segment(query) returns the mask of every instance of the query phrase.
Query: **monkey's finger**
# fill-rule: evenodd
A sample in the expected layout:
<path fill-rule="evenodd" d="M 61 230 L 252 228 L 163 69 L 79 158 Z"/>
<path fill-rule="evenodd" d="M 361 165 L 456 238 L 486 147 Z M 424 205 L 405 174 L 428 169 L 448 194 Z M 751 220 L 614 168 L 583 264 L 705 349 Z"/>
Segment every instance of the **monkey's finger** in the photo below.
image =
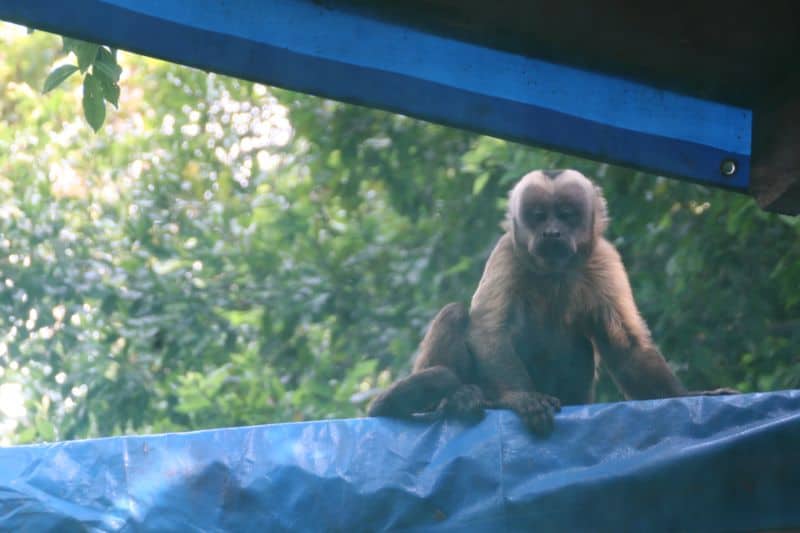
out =
<path fill-rule="evenodd" d="M 485 411 L 482 406 L 472 403 L 462 403 L 450 401 L 444 407 L 445 413 L 450 416 L 471 421 L 481 421 L 485 416 Z"/>
<path fill-rule="evenodd" d="M 540 436 L 545 436 L 553 431 L 554 419 L 554 414 L 552 408 L 545 403 L 533 401 L 523 409 L 522 417 L 526 426 L 536 434 Z"/>
<path fill-rule="evenodd" d="M 555 397 L 548 395 L 542 394 L 537 395 L 537 400 L 542 406 L 546 406 L 554 412 L 560 412 L 561 408 L 561 404 L 559 399 Z"/>
<path fill-rule="evenodd" d="M 547 416 L 545 422 L 545 431 L 544 435 L 548 435 L 553 432 L 554 426 L 554 417 L 552 416 Z"/>
<path fill-rule="evenodd" d="M 561 408 L 561 404 L 559 399 L 555 397 L 551 396 L 546 397 L 548 405 L 556 412 L 560 412 Z"/>
<path fill-rule="evenodd" d="M 442 400 L 436 410 L 437 415 L 457 418 L 473 422 L 478 422 L 485 417 L 485 411 L 481 403 L 472 401 L 470 398 L 464 398 L 460 396 L 451 396 Z"/>
<path fill-rule="evenodd" d="M 545 415 L 548 421 L 549 427 L 549 431 L 552 431 L 554 423 L 555 413 L 560 410 L 560 405 L 555 408 L 549 405 L 545 411 Z"/>
<path fill-rule="evenodd" d="M 552 432 L 554 423 L 552 415 L 546 412 L 541 412 L 536 415 L 533 418 L 531 426 L 533 430 L 537 435 L 542 436 L 548 435 Z"/>

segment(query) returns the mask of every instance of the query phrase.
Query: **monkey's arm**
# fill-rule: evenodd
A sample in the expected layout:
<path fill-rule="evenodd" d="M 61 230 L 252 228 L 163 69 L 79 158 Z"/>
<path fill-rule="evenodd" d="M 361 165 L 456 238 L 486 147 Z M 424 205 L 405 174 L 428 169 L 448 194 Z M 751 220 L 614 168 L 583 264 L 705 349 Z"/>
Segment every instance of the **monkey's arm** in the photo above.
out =
<path fill-rule="evenodd" d="M 491 254 L 476 292 L 473 296 L 470 308 L 470 321 L 468 344 L 476 365 L 476 373 L 487 400 L 487 407 L 509 408 L 519 415 L 527 427 L 539 434 L 546 434 L 552 430 L 554 413 L 561 409 L 558 399 L 539 393 L 525 365 L 516 352 L 513 341 L 514 328 L 524 327 L 524 320 L 518 300 L 519 292 L 515 284 L 519 274 L 514 256 L 510 237 L 507 233 L 500 240 Z"/>
<path fill-rule="evenodd" d="M 647 336 L 638 336 L 623 323 L 619 323 L 619 317 L 609 317 L 605 323 L 597 327 L 593 340 L 596 348 L 619 388 L 628 399 L 650 399 L 682 396 L 688 393 L 670 368 L 658 349 Z"/>
<path fill-rule="evenodd" d="M 609 334 L 608 328 L 598 327 L 593 340 L 596 348 L 618 386 L 627 399 L 651 399 L 697 395 L 710 396 L 738 394 L 737 390 L 730 388 L 722 388 L 706 390 L 687 391 L 669 367 L 661 353 L 649 338 L 638 337 L 629 333 L 619 333 Z M 614 330 L 618 327 L 614 325 L 610 329 Z"/>
<path fill-rule="evenodd" d="M 696 395 L 725 395 L 738 393 L 735 389 L 723 388 L 705 391 L 687 391 L 672 371 L 652 340 L 650 333 L 636 306 L 625 269 L 617 252 L 606 240 L 598 242 L 598 250 L 592 269 L 596 276 L 593 285 L 598 291 L 596 300 L 599 304 L 589 329 L 595 347 L 624 395 L 630 399 L 646 399 Z"/>
<path fill-rule="evenodd" d="M 636 306 L 625 269 L 617 252 L 610 244 L 603 240 L 598 245 L 596 260 L 601 263 L 594 268 L 595 275 L 602 276 L 595 279 L 593 285 L 598 292 L 595 300 L 598 304 L 590 320 L 589 332 L 595 347 L 623 394 L 630 399 L 646 399 L 684 396 L 687 392 L 653 342 L 649 331 Z"/>
<path fill-rule="evenodd" d="M 498 316 L 499 310 L 478 307 L 472 309 L 472 325 L 470 329 L 469 342 L 475 361 L 482 388 L 485 392 L 488 407 L 511 409 L 519 415 L 526 426 L 537 434 L 543 435 L 552 431 L 554 414 L 560 410 L 560 403 L 558 399 L 537 391 L 535 381 L 516 352 L 512 340 L 513 334 L 507 320 L 500 320 Z"/>

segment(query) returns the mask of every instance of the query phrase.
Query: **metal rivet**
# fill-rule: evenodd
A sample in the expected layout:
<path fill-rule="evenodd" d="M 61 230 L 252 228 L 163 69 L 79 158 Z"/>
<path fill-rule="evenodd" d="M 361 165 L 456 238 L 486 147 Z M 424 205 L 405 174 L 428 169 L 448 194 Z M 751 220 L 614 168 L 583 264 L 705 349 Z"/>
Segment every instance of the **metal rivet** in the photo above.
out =
<path fill-rule="evenodd" d="M 737 169 L 736 162 L 730 159 L 726 159 L 721 163 L 720 170 L 723 176 L 729 177 L 734 175 Z"/>

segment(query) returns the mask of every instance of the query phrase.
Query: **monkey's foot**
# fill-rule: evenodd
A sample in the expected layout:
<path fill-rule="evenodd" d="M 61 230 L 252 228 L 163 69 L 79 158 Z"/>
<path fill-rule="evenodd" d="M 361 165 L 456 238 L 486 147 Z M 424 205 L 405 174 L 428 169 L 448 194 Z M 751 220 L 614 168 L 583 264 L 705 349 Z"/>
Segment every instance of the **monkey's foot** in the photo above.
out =
<path fill-rule="evenodd" d="M 496 406 L 510 408 L 520 416 L 525 426 L 541 437 L 552 432 L 555 413 L 559 412 L 561 408 L 560 401 L 554 397 L 536 392 L 512 392 L 502 396 L 500 401 L 496 402 Z"/>
<path fill-rule="evenodd" d="M 388 416 L 386 417 L 396 416 L 395 411 L 392 407 L 385 394 L 382 394 L 373 400 L 368 407 L 367 412 L 367 416 L 372 417 L 377 417 Z"/>
<path fill-rule="evenodd" d="M 485 410 L 486 402 L 483 394 L 480 388 L 476 385 L 461 385 L 461 386 L 441 401 L 437 410 L 446 416 L 450 416 L 473 421 L 480 421 L 485 415 Z"/>

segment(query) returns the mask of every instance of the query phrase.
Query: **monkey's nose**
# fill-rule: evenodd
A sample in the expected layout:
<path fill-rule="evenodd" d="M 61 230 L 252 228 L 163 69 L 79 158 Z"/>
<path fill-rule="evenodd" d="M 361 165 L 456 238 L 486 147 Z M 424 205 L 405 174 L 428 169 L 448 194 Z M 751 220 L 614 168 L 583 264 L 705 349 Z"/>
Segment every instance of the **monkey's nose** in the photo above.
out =
<path fill-rule="evenodd" d="M 553 229 L 548 229 L 544 230 L 543 235 L 544 238 L 549 239 L 556 239 L 561 237 L 561 233 L 558 229 L 552 228 Z"/>

